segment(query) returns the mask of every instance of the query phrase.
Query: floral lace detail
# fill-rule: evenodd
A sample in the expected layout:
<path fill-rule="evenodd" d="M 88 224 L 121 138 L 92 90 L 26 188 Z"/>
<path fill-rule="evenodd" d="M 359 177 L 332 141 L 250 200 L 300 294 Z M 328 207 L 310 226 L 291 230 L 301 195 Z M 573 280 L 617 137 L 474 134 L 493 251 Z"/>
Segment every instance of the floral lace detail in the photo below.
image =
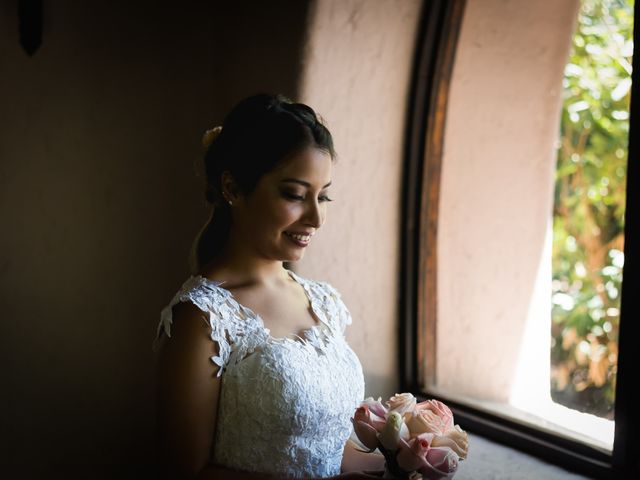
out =
<path fill-rule="evenodd" d="M 210 357 L 212 361 L 220 367 L 217 376 L 221 376 L 224 369 L 231 359 L 236 363 L 248 355 L 265 342 L 268 336 L 268 331 L 237 304 L 228 291 L 218 287 L 224 282 L 215 282 L 200 276 L 191 276 L 182 286 L 167 306 L 161 311 L 161 321 L 157 328 L 156 343 L 162 331 L 170 338 L 170 329 L 172 322 L 172 308 L 179 302 L 191 302 L 208 315 L 211 331 L 210 338 L 218 343 L 219 355 Z M 235 344 L 236 348 L 232 359 L 232 351 L 231 344 Z M 157 349 L 157 343 L 153 348 Z M 222 294 L 227 291 L 227 295 Z"/>
<path fill-rule="evenodd" d="M 361 364 L 344 337 L 345 328 L 353 322 L 350 314 L 336 289 L 326 282 L 308 280 L 289 271 L 293 279 L 303 286 L 314 313 L 322 323 L 302 332 L 302 337 L 273 338 L 258 315 L 237 302 L 231 293 L 219 286 L 222 282 L 215 282 L 199 276 L 189 278 L 162 313 L 156 339 L 164 332 L 168 337 L 170 333 L 172 306 L 182 301 L 190 301 L 207 313 L 211 327 L 211 338 L 219 344 L 219 356 L 211 359 L 218 365 L 222 383 L 217 421 L 216 435 L 211 461 L 233 469 L 291 476 L 295 478 L 311 477 L 327 477 L 339 474 L 344 445 L 352 432 L 350 418 L 364 396 L 364 380 Z"/>
<path fill-rule="evenodd" d="M 343 301 L 339 292 L 333 286 L 326 282 L 322 282 L 316 281 L 308 285 L 309 295 L 317 301 L 319 309 L 326 312 L 327 317 L 333 320 L 334 327 L 337 328 L 341 335 L 343 336 L 347 325 L 351 325 L 352 318 L 350 313 Z M 316 300 L 322 298 L 322 303 Z"/>

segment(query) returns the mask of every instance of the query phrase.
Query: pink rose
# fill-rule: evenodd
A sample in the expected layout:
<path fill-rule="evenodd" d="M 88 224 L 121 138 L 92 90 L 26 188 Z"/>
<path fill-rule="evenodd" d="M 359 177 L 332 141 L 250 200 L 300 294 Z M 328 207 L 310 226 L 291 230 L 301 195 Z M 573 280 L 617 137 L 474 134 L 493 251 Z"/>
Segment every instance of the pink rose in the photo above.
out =
<path fill-rule="evenodd" d="M 380 417 L 372 412 L 368 404 L 364 402 L 360 406 L 356 411 L 357 416 L 357 420 L 361 420 L 375 428 L 379 432 L 383 429 L 386 423 L 386 416 Z"/>
<path fill-rule="evenodd" d="M 400 438 L 400 448 L 396 458 L 399 466 L 406 471 L 411 471 L 418 470 L 426 465 L 426 455 L 431 445 L 433 434 L 426 433 L 415 437 L 408 442 Z"/>
<path fill-rule="evenodd" d="M 366 447 L 373 451 L 377 447 L 378 443 L 377 430 L 372 424 L 368 407 L 364 405 L 357 408 L 353 418 L 351 420 L 354 427 L 354 430 L 358 438 L 362 443 Z"/>
<path fill-rule="evenodd" d="M 410 431 L 411 436 L 414 436 L 425 433 L 432 433 L 436 435 L 441 435 L 442 423 L 440 417 L 428 410 L 409 413 L 405 413 L 404 419 L 406 424 Z"/>
<path fill-rule="evenodd" d="M 445 447 L 433 447 L 428 450 L 425 458 L 426 460 L 426 465 L 419 469 L 419 471 L 425 479 L 434 480 L 445 478 L 449 479 L 453 477 L 458 467 L 458 455 L 450 449 Z"/>
<path fill-rule="evenodd" d="M 462 459 L 466 459 L 468 452 L 468 434 L 460 428 L 459 425 L 455 425 L 455 427 L 449 430 L 443 435 L 434 437 L 432 444 L 433 447 L 448 447 L 452 450 Z"/>
<path fill-rule="evenodd" d="M 413 413 L 405 414 L 405 421 L 412 435 L 429 432 L 434 434 L 441 435 L 453 428 L 453 415 L 450 409 L 444 404 L 436 400 L 428 400 L 417 404 Z"/>
<path fill-rule="evenodd" d="M 405 393 L 397 394 L 393 396 L 386 402 L 389 407 L 389 412 L 395 411 L 402 415 L 407 412 L 413 411 L 416 406 L 417 399 L 410 393 Z"/>
<path fill-rule="evenodd" d="M 362 403 L 362 405 L 367 405 L 371 413 L 376 416 L 381 420 L 386 420 L 388 409 L 381 403 L 381 399 L 380 397 L 376 400 L 373 399 L 373 397 L 367 397 Z"/>

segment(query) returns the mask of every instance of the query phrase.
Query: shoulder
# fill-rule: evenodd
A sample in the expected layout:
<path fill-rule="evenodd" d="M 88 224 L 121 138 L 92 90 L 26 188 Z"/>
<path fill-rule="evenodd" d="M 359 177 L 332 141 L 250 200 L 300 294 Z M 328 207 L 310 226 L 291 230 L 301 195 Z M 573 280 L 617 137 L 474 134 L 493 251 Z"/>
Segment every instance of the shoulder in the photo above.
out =
<path fill-rule="evenodd" d="M 336 299 L 342 298 L 339 292 L 330 282 L 311 279 L 291 271 L 291 274 L 309 291 L 315 294 L 314 296 L 325 299 L 329 298 Z"/>
<path fill-rule="evenodd" d="M 182 323 L 190 323 L 193 329 L 197 329 L 203 325 L 207 325 L 208 338 L 216 343 L 219 355 L 212 355 L 209 359 L 220 367 L 217 376 L 221 375 L 229 360 L 232 348 L 231 344 L 243 344 L 247 341 L 259 341 L 260 339 L 252 335 L 243 336 L 242 332 L 247 332 L 251 325 L 241 319 L 235 303 L 230 301 L 231 297 L 230 292 L 218 286 L 226 282 L 211 280 L 200 275 L 191 275 L 181 286 L 166 307 L 162 309 L 155 339 L 152 347 L 155 352 L 160 349 L 164 337 L 171 337 L 174 321 L 179 318 Z M 189 320 L 182 322 L 183 317 Z"/>
<path fill-rule="evenodd" d="M 171 337 L 171 329 L 175 315 L 189 313 L 193 316 L 198 310 L 203 313 L 204 318 L 210 319 L 209 314 L 215 309 L 215 305 L 219 304 L 222 297 L 221 289 L 217 287 L 221 282 L 215 282 L 199 275 L 192 275 L 184 282 L 173 296 L 170 302 L 162 309 L 160 322 L 157 329 L 156 336 L 156 343 L 163 332 L 167 337 Z"/>
<path fill-rule="evenodd" d="M 219 301 L 223 296 L 223 290 L 219 287 L 223 282 L 214 281 L 200 275 L 192 275 L 184 282 L 175 294 L 167 307 L 168 308 L 182 302 L 188 302 L 192 303 L 203 311 L 207 312 L 211 310 L 212 305 Z"/>

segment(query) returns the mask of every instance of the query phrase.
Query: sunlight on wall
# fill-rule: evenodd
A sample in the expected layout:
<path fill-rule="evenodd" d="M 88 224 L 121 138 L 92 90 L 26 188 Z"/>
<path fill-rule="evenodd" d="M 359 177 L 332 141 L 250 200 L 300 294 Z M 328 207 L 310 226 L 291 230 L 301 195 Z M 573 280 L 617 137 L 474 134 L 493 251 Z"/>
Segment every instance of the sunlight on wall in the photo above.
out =
<path fill-rule="evenodd" d="M 510 405 L 531 415 L 530 419 L 540 424 L 539 416 L 546 428 L 559 433 L 557 425 L 572 432 L 571 436 L 605 451 L 611 451 L 613 447 L 614 431 L 614 422 L 609 420 L 568 408 L 552 401 L 550 393 L 550 360 L 551 324 L 551 256 L 553 229 L 553 221 L 550 216 L 534 289 L 532 295 L 525 327 L 518 355 L 517 367 L 509 400 Z"/>
<path fill-rule="evenodd" d="M 442 162 L 438 227 L 438 288 L 436 385 L 428 387 L 431 392 L 578 441 L 611 452 L 614 428 L 613 422 L 558 405 L 551 400 L 551 361 L 553 201 L 558 133 L 562 103 L 561 84 L 570 48 L 570 40 L 580 4 L 578 0 L 563 2 L 505 2 L 496 0 L 467 3 L 451 82 Z"/>
<path fill-rule="evenodd" d="M 543 244 L 533 290 L 529 304 L 526 322 L 521 340 L 516 368 L 509 399 L 509 404 L 527 411 L 531 411 L 538 405 L 550 402 L 550 365 L 549 361 L 550 353 L 551 311 L 550 295 L 551 289 L 551 251 L 552 247 L 553 223 L 550 215 Z"/>

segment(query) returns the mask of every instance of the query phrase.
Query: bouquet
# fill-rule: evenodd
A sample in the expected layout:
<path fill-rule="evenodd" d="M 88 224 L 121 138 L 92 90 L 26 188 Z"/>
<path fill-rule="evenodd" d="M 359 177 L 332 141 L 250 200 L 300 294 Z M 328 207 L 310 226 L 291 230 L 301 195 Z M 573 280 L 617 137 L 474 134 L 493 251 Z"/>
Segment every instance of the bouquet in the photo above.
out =
<path fill-rule="evenodd" d="M 399 479 L 449 479 L 453 477 L 458 467 L 458 461 L 466 459 L 468 450 L 468 434 L 458 426 L 454 424 L 452 411 L 443 403 L 436 400 L 430 400 L 419 403 L 410 392 L 393 395 L 383 406 L 379 397 L 377 401 L 370 397 L 364 400 L 356 410 L 352 421 L 357 437 L 370 453 L 379 448 L 386 460 L 384 478 Z"/>

